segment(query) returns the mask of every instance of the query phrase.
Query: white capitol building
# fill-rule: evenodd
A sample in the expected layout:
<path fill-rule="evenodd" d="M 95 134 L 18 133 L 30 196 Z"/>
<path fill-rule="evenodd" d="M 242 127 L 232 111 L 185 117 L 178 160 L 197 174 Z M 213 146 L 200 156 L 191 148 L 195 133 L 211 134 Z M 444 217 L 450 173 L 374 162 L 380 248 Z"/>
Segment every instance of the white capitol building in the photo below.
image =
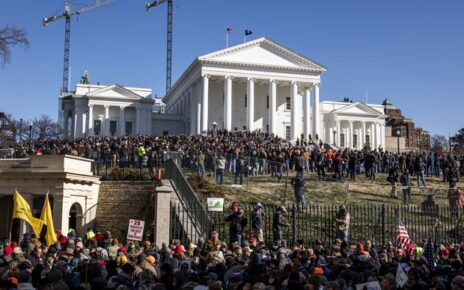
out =
<path fill-rule="evenodd" d="M 303 134 L 307 138 L 310 134 L 313 140 L 317 138 L 339 147 L 361 148 L 366 144 L 370 144 L 372 148 L 385 147 L 385 116 L 383 106 L 358 102 L 353 103 L 347 102 L 320 101 L 321 74 L 327 70 L 324 66 L 268 38 L 261 38 L 208 54 L 196 58 L 180 77 L 163 99 L 165 106 L 165 114 L 153 113 L 154 101 L 151 89 L 124 87 L 116 84 L 108 85 L 77 84 L 75 92 L 61 97 L 63 122 L 65 136 L 71 137 L 138 134 L 137 133 L 159 135 L 164 133 L 187 134 L 193 135 L 206 133 L 213 128 L 232 130 L 236 129 L 253 131 L 260 130 L 294 141 Z"/>

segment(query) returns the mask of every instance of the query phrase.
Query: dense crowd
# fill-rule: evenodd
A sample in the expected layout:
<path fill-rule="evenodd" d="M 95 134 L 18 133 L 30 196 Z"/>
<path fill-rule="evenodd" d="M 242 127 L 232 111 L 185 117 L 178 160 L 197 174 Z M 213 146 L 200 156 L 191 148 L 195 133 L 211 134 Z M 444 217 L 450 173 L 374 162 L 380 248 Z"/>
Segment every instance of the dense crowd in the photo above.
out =
<path fill-rule="evenodd" d="M 304 290 L 319 289 L 343 290 L 347 289 L 378 289 L 371 284 L 377 281 L 382 289 L 397 289 L 397 273 L 399 263 L 409 279 L 402 289 L 464 289 L 464 274 L 463 269 L 464 243 L 453 243 L 442 245 L 433 252 L 437 254 L 433 261 L 424 258 L 427 252 L 426 239 L 401 249 L 390 242 L 384 245 L 376 245 L 368 240 L 353 245 L 338 239 L 327 245 L 317 241 L 312 245 L 300 240 L 293 244 L 288 244 L 284 241 L 269 245 L 259 242 L 255 236 L 246 241 L 230 243 L 222 241 L 217 232 L 212 232 L 209 238 L 185 245 L 175 240 L 159 247 L 146 240 L 141 243 L 132 241 L 122 242 L 109 233 L 90 230 L 82 237 L 76 237 L 74 230 L 66 236 L 57 231 L 58 242 L 47 248 L 32 234 L 26 233 L 19 243 L 7 241 L 0 243 L 0 289 L 183 289 L 188 290 L 219 289 L 237 290 L 248 289 L 265 290 L 292 289 Z M 357 284 L 371 282 L 370 286 L 356 288 Z"/>

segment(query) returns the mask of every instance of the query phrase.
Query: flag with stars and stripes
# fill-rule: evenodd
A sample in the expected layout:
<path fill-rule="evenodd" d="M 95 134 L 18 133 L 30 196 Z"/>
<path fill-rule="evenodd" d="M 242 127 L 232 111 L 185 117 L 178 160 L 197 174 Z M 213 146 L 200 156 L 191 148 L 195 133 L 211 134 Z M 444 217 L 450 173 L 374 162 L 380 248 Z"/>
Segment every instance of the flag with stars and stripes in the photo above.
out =
<path fill-rule="evenodd" d="M 401 220 L 400 216 L 399 218 L 398 216 L 397 222 L 398 226 L 397 243 L 398 248 L 399 248 L 402 250 L 406 249 L 406 247 L 410 242 L 410 238 L 405 226 Z"/>
<path fill-rule="evenodd" d="M 429 270 L 431 270 L 435 268 L 435 254 L 433 246 L 433 244 L 430 238 L 429 238 L 426 245 L 425 249 L 423 253 L 422 258 L 426 263 Z"/>

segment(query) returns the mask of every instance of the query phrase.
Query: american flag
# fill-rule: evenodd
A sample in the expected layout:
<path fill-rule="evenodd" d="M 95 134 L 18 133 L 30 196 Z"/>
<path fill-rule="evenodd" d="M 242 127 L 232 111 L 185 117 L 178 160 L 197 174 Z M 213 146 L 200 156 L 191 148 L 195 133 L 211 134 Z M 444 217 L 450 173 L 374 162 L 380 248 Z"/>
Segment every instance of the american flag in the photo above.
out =
<path fill-rule="evenodd" d="M 233 32 L 233 28 L 228 27 L 226 30 L 226 33 L 232 33 Z"/>
<path fill-rule="evenodd" d="M 410 238 L 407 231 L 405 226 L 401 220 L 400 216 L 399 218 L 398 216 L 398 227 L 397 244 L 398 248 L 402 249 L 403 251 L 406 247 L 406 245 L 410 243 Z"/>
<path fill-rule="evenodd" d="M 430 238 L 429 238 L 424 251 L 422 258 L 426 263 L 429 270 L 432 270 L 435 266 L 435 253 L 433 248 L 433 244 Z"/>

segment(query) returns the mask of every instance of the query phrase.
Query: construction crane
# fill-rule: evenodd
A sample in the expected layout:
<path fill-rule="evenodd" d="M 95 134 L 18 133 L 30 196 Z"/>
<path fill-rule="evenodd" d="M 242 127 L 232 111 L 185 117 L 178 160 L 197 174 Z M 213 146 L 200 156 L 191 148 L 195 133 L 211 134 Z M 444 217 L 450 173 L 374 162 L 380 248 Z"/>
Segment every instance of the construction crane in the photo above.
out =
<path fill-rule="evenodd" d="M 49 17 L 44 18 L 42 22 L 45 27 L 49 22 L 53 22 L 65 18 L 65 35 L 64 52 L 63 75 L 63 81 L 61 91 L 61 93 L 69 92 L 69 87 L 68 83 L 69 77 L 69 62 L 70 46 L 71 24 L 71 17 L 75 15 L 79 15 L 90 10 L 91 10 L 108 4 L 116 0 L 97 0 L 95 3 L 81 8 L 77 10 L 71 11 L 70 6 L 68 1 L 66 0 L 63 14 L 55 16 Z"/>
<path fill-rule="evenodd" d="M 166 74 L 166 94 L 170 90 L 171 86 L 172 64 L 172 33 L 173 11 L 173 0 L 156 0 L 146 4 L 146 11 L 148 11 L 152 8 L 161 4 L 167 2 L 167 53 Z"/>

